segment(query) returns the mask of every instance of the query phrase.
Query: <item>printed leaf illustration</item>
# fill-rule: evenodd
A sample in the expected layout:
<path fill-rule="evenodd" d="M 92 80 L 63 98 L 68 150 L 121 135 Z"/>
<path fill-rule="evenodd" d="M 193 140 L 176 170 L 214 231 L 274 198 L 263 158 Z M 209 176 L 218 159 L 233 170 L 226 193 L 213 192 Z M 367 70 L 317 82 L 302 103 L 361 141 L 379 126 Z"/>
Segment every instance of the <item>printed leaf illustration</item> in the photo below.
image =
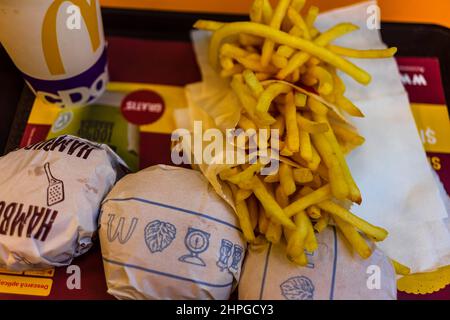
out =
<path fill-rule="evenodd" d="M 313 300 L 314 286 L 312 282 L 309 278 L 303 276 L 294 277 L 290 278 L 281 284 L 280 286 L 282 294 L 287 300 Z"/>
<path fill-rule="evenodd" d="M 176 228 L 173 224 L 159 220 L 155 220 L 146 225 L 145 230 L 144 229 L 146 243 L 149 249 L 152 253 L 161 252 L 170 245 L 173 240 L 175 239 L 176 235 Z"/>

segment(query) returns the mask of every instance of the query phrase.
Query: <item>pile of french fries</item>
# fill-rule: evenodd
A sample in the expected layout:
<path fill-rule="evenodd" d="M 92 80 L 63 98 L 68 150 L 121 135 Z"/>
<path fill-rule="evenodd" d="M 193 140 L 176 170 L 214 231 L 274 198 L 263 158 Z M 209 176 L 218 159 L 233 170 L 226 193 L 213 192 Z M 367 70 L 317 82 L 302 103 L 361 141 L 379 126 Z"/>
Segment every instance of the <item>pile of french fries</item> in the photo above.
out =
<path fill-rule="evenodd" d="M 238 126 L 244 130 L 253 129 L 278 129 L 280 162 L 279 170 L 269 175 L 261 176 L 260 171 L 264 165 L 259 162 L 231 167 L 219 172 L 221 180 L 228 183 L 233 193 L 237 215 L 246 240 L 251 243 L 257 241 L 258 234 L 264 235 L 267 240 L 273 243 L 286 242 L 288 259 L 304 267 L 308 262 L 304 251 L 313 252 L 319 247 L 315 236 L 333 223 L 362 258 L 367 258 L 373 253 L 367 241 L 381 241 L 387 237 L 387 231 L 369 223 L 351 213 L 348 209 L 352 203 L 360 204 L 363 199 L 346 162 L 345 155 L 364 143 L 364 139 L 347 120 L 345 116 L 364 117 L 363 112 L 344 96 L 346 88 L 336 70 L 342 71 L 363 84 L 368 84 L 371 78 L 369 74 L 349 61 L 344 57 L 363 58 L 380 58 L 393 57 L 397 48 L 378 50 L 358 50 L 332 45 L 333 40 L 359 28 L 351 23 L 341 23 L 322 33 L 314 25 L 319 9 L 313 6 L 304 11 L 305 0 L 280 0 L 274 9 L 268 0 L 255 0 L 250 11 L 250 21 L 226 23 L 200 20 L 195 23 L 194 28 L 212 31 L 209 53 L 210 62 L 219 70 L 221 76 L 230 80 L 230 86 L 240 101 L 242 111 Z"/>

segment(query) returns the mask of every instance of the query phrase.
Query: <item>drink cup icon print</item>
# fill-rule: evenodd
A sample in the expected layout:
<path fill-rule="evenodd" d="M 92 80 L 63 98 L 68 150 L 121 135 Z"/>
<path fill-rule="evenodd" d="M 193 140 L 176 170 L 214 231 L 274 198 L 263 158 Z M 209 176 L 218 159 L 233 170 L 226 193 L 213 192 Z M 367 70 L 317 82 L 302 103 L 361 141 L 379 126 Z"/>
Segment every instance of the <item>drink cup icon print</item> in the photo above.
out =
<path fill-rule="evenodd" d="M 219 268 L 221 272 L 228 268 L 228 261 L 232 253 L 233 246 L 232 242 L 226 239 L 222 239 L 221 242 L 221 246 L 219 250 L 219 259 L 216 263 L 216 264 Z"/>
<path fill-rule="evenodd" d="M 48 162 L 44 164 L 44 168 L 48 182 L 47 193 L 47 204 L 48 206 L 52 206 L 63 201 L 64 201 L 65 197 L 64 189 L 64 185 L 63 181 L 58 179 L 54 177 L 50 169 L 50 165 Z"/>
<path fill-rule="evenodd" d="M 244 250 L 243 247 L 237 244 L 234 244 L 230 241 L 226 239 L 221 239 L 221 245 L 219 251 L 219 258 L 216 264 L 219 268 L 221 272 L 227 270 L 230 272 L 234 273 L 238 272 L 239 268 L 239 264 L 242 258 Z M 231 265 L 228 264 L 231 257 Z"/>
<path fill-rule="evenodd" d="M 231 265 L 229 269 L 229 270 L 233 272 L 237 272 L 239 269 L 239 264 L 242 258 L 243 254 L 243 248 L 240 246 L 236 244 L 234 246 L 232 261 Z"/>
<path fill-rule="evenodd" d="M 199 257 L 199 254 L 207 250 L 209 246 L 209 242 L 210 234 L 202 230 L 194 228 L 189 227 L 184 241 L 186 247 L 189 251 L 189 254 L 184 255 L 179 257 L 179 261 L 183 262 L 204 267 L 206 264 L 203 259 Z"/>

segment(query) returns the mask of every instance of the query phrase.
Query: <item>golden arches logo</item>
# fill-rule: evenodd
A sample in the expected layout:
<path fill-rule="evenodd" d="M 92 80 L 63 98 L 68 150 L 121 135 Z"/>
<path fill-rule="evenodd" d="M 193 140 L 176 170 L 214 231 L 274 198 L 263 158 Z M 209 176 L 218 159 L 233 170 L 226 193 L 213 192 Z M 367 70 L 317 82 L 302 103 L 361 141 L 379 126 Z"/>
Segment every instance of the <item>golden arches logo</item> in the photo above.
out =
<path fill-rule="evenodd" d="M 82 16 L 87 28 L 93 53 L 97 50 L 100 45 L 100 36 L 98 26 L 98 18 L 97 13 L 96 0 L 91 0 L 90 4 L 85 0 L 55 0 L 50 6 L 44 18 L 42 29 L 42 45 L 45 59 L 50 72 L 53 75 L 65 74 L 65 69 L 62 60 L 58 44 L 57 29 L 56 23 L 58 11 L 63 2 L 68 1 L 79 7 Z"/>

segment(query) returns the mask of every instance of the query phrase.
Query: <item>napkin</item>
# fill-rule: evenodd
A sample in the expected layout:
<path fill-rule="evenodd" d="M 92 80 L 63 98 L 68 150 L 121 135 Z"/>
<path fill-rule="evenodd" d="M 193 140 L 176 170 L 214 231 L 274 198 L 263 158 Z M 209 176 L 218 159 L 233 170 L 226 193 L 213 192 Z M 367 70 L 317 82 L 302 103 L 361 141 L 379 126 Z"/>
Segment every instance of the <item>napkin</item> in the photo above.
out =
<path fill-rule="evenodd" d="M 388 239 L 377 244 L 390 257 L 410 267 L 413 272 L 429 271 L 450 263 L 446 253 L 450 252 L 450 236 L 444 220 L 448 215 L 431 167 L 428 163 L 411 111 L 407 94 L 403 87 L 394 58 L 373 60 L 359 59 L 349 59 L 372 75 L 372 82 L 366 88 L 344 74 L 340 73 L 346 85 L 346 94 L 362 111 L 366 117 L 350 119 L 366 139 L 366 143 L 348 156 L 349 167 L 362 192 L 364 202 L 359 206 L 355 205 L 351 208 L 355 214 L 387 229 L 389 233 Z M 361 27 L 358 31 L 337 40 L 335 44 L 359 49 L 368 48 L 384 48 L 379 31 L 367 29 L 368 7 L 376 4 L 375 0 L 324 13 L 318 17 L 316 25 L 320 31 L 324 31 L 339 21 L 349 21 Z"/>
<path fill-rule="evenodd" d="M 366 118 L 350 119 L 366 139 L 366 143 L 348 157 L 349 166 L 362 193 L 364 203 L 351 207 L 354 213 L 372 223 L 386 228 L 389 232 L 388 239 L 377 244 L 388 256 L 410 267 L 413 272 L 431 271 L 441 266 L 450 264 L 450 236 L 445 220 L 448 216 L 431 168 L 428 163 L 411 111 L 407 94 L 402 85 L 400 75 L 394 58 L 372 60 L 358 59 L 349 59 L 372 74 L 372 83 L 367 86 L 360 85 L 346 75 L 341 74 L 347 88 L 346 96 L 359 106 Z M 337 40 L 335 44 L 360 49 L 385 48 L 378 30 L 371 30 L 367 27 L 368 7 L 376 5 L 376 1 L 370 1 L 320 14 L 316 24 L 318 30 L 323 31 L 340 22 L 351 22 L 361 27 L 359 30 Z M 225 122 L 223 118 L 216 120 L 215 108 L 209 108 L 210 102 L 218 98 L 216 86 L 223 88 L 224 81 L 210 66 L 207 59 L 209 32 L 195 30 L 191 35 L 198 62 L 202 73 L 203 81 L 186 87 L 186 91 L 190 108 L 203 108 L 216 123 L 219 128 L 223 128 Z M 229 119 L 227 124 L 233 124 L 233 119 Z M 221 97 L 227 94 L 222 92 Z"/>

